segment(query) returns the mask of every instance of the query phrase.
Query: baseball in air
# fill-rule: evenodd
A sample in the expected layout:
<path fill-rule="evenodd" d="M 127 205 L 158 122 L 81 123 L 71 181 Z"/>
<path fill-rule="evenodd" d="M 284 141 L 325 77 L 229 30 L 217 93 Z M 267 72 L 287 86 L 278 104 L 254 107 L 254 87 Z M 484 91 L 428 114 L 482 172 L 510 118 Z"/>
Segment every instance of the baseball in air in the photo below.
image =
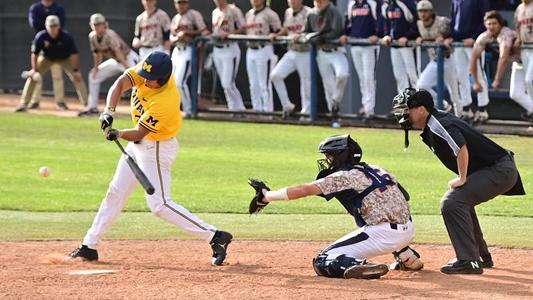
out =
<path fill-rule="evenodd" d="M 48 167 L 44 166 L 39 169 L 39 174 L 43 177 L 47 177 L 51 175 L 51 171 Z"/>
<path fill-rule="evenodd" d="M 331 125 L 332 128 L 340 128 L 341 126 L 339 122 L 333 122 Z"/>

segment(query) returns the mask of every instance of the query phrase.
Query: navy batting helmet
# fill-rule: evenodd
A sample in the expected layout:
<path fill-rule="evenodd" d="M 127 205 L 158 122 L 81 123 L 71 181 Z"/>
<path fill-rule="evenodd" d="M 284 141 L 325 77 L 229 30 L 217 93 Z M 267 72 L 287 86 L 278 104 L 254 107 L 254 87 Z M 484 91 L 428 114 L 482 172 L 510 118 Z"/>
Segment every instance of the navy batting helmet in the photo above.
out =
<path fill-rule="evenodd" d="M 319 148 L 319 152 L 322 153 L 327 154 L 330 158 L 318 160 L 319 169 L 336 168 L 346 164 L 356 164 L 360 162 L 362 157 L 362 150 L 359 144 L 351 138 L 349 134 L 342 135 L 330 136 L 320 143 Z"/>
<path fill-rule="evenodd" d="M 139 68 L 138 67 L 137 73 L 142 77 L 149 80 L 157 80 L 160 86 L 166 84 L 170 77 L 172 73 L 172 62 L 170 56 L 163 52 L 159 51 L 154 51 L 147 57 Z"/>

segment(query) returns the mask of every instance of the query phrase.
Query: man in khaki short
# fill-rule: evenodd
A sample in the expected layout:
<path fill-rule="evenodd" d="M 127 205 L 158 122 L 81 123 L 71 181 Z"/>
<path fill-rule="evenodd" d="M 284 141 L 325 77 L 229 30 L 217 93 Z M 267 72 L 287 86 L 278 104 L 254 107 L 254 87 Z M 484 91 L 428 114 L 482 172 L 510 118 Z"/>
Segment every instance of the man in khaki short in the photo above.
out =
<path fill-rule="evenodd" d="M 60 20 L 56 15 L 47 16 L 45 23 L 46 29 L 36 35 L 32 44 L 31 64 L 32 68 L 29 72 L 22 94 L 21 103 L 15 111 L 20 112 L 26 111 L 37 82 L 41 80 L 42 75 L 49 71 L 52 65 L 58 64 L 61 65 L 75 86 L 78 97 L 83 106 L 87 104 L 87 89 L 81 73 L 79 69 L 79 55 L 73 39 L 71 35 L 60 28 Z M 65 102 L 61 101 L 56 103 L 58 109 L 63 110 L 69 110 Z"/>

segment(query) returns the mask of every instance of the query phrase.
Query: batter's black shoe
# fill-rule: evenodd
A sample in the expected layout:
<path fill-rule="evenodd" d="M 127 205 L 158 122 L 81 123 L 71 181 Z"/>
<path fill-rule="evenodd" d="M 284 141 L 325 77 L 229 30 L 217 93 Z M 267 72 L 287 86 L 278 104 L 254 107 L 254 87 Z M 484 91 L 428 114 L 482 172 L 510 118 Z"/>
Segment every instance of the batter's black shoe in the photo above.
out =
<path fill-rule="evenodd" d="M 216 232 L 210 243 L 211 247 L 213 251 L 212 260 L 212 265 L 218 266 L 222 265 L 227 254 L 227 247 L 231 242 L 233 237 L 230 233 L 223 231 L 216 231 Z"/>
<path fill-rule="evenodd" d="M 458 260 L 454 262 L 441 267 L 441 272 L 445 274 L 483 274 L 483 267 L 481 262 L 479 261 Z"/>
<path fill-rule="evenodd" d="M 72 258 L 82 258 L 83 260 L 90 261 L 98 261 L 98 255 L 97 250 L 88 248 L 86 245 L 81 245 L 81 246 L 77 248 L 68 255 Z"/>
<path fill-rule="evenodd" d="M 483 255 L 481 256 L 481 260 L 482 266 L 484 269 L 487 268 L 492 268 L 494 266 L 494 262 L 493 262 L 491 254 L 489 253 L 490 254 Z"/>
<path fill-rule="evenodd" d="M 388 273 L 389 269 L 387 265 L 383 264 L 379 264 L 365 263 L 367 264 L 354 265 L 349 267 L 345 270 L 343 275 L 345 279 L 352 279 L 350 278 L 359 279 L 377 279 L 384 275 Z"/>

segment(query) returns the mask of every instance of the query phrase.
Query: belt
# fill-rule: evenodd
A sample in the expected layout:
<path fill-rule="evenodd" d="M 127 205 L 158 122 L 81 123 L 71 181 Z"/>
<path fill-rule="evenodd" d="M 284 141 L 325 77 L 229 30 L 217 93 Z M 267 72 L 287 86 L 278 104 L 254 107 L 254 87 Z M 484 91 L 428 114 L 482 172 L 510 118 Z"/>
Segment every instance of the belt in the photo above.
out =
<path fill-rule="evenodd" d="M 388 223 L 390 224 L 390 228 L 394 230 L 398 230 L 398 225 L 405 225 L 407 224 L 402 224 Z M 409 221 L 412 221 L 411 215 L 409 218 Z"/>
<path fill-rule="evenodd" d="M 320 50 L 324 52 L 329 53 L 338 51 L 338 49 L 336 48 L 321 48 Z"/>
<path fill-rule="evenodd" d="M 230 46 L 230 44 L 223 44 L 219 45 L 213 45 L 217 48 L 229 48 Z"/>
<path fill-rule="evenodd" d="M 175 50 L 176 49 L 180 51 L 185 51 L 187 48 L 187 46 L 175 46 Z"/>
<path fill-rule="evenodd" d="M 257 46 L 248 46 L 248 48 L 256 50 L 261 49 L 265 47 L 265 45 L 259 45 Z"/>

